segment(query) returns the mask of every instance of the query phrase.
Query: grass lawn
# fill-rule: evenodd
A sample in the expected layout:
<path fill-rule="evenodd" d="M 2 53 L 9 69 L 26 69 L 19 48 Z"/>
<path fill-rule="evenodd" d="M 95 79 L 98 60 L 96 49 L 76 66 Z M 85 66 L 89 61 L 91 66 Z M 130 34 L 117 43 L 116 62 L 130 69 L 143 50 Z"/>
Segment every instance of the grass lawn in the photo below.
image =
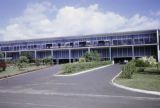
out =
<path fill-rule="evenodd" d="M 31 71 L 44 68 L 48 66 L 46 65 L 37 66 L 33 65 L 29 65 L 31 66 L 27 66 L 27 67 L 20 70 L 15 66 L 11 66 L 6 68 L 6 71 L 0 71 L 0 78 L 7 77 L 5 76 L 10 76 L 22 73 Z"/>
<path fill-rule="evenodd" d="M 144 89 L 144 90 L 159 91 L 160 93 L 160 75 L 156 74 L 146 74 L 134 73 L 132 79 L 127 79 L 117 78 L 115 81 L 116 83 L 126 86 L 133 88 Z"/>
<path fill-rule="evenodd" d="M 63 75 L 77 73 L 83 71 L 95 68 L 102 66 L 108 65 L 112 63 L 109 61 L 94 61 L 92 62 L 83 62 L 81 63 L 77 62 L 69 64 L 65 64 L 61 66 L 64 68 L 62 68 L 61 72 L 58 73 L 60 74 L 65 74 Z"/>

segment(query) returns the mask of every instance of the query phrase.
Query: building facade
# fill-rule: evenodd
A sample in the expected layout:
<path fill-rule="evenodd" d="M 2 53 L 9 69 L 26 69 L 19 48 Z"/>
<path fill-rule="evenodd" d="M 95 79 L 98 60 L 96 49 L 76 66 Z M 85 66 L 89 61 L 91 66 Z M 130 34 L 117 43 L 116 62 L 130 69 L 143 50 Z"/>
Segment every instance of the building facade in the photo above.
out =
<path fill-rule="evenodd" d="M 53 59 L 56 63 L 73 62 L 77 60 L 81 57 L 87 52 L 96 51 L 100 54 L 101 59 L 118 61 L 119 60 L 128 60 L 140 57 L 147 56 L 151 56 L 155 57 L 158 61 L 160 61 L 160 57 L 159 42 L 160 30 L 144 30 L 142 31 L 123 32 L 115 33 L 98 34 L 79 36 L 72 36 L 55 38 L 37 39 L 24 40 L 8 41 L 1 41 L 0 44 L 0 51 L 4 53 L 5 55 L 5 59 L 9 58 L 14 60 L 18 59 L 20 55 L 24 52 L 28 52 L 32 54 L 33 58 L 38 59 L 36 58 L 41 58 L 52 57 Z"/>

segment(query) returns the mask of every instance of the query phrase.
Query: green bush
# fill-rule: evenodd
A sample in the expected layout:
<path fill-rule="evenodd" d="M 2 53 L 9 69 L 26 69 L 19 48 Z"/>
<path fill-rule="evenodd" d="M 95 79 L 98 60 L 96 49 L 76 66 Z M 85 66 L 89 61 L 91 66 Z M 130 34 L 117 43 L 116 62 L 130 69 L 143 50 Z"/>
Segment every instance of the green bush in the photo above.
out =
<path fill-rule="evenodd" d="M 44 64 L 48 65 L 48 64 L 52 65 L 53 64 L 53 60 L 52 57 L 48 57 L 48 58 L 43 59 Z"/>
<path fill-rule="evenodd" d="M 86 62 L 86 59 L 84 57 L 80 57 L 79 60 L 80 63 L 85 62 Z"/>
<path fill-rule="evenodd" d="M 24 56 L 27 57 L 28 61 L 31 62 L 34 60 L 34 55 L 33 57 L 34 53 L 35 52 L 22 52 L 20 56 Z"/>
<path fill-rule="evenodd" d="M 16 62 L 16 66 L 20 69 L 25 68 L 29 62 L 29 59 L 25 56 L 20 56 L 19 60 Z"/>
<path fill-rule="evenodd" d="M 95 51 L 90 51 L 92 52 L 87 52 L 83 57 L 85 58 L 86 62 L 99 61 L 100 61 L 100 57 L 99 53 Z"/>
<path fill-rule="evenodd" d="M 149 57 L 143 57 L 136 60 L 135 59 L 136 67 L 152 67 L 156 66 L 157 62 L 156 63 L 156 59 L 155 59 L 151 56 Z"/>
<path fill-rule="evenodd" d="M 40 66 L 41 62 L 41 59 L 36 59 L 35 61 L 35 65 L 38 66 Z"/>
<path fill-rule="evenodd" d="M 145 61 L 147 62 L 142 61 L 144 60 L 138 59 L 136 60 L 135 61 L 135 66 L 138 67 L 148 67 L 149 66 L 149 62 Z"/>
<path fill-rule="evenodd" d="M 20 56 L 19 61 L 21 63 L 28 63 L 29 61 L 29 59 L 25 56 Z"/>
<path fill-rule="evenodd" d="M 144 72 L 145 67 L 137 67 L 136 70 L 136 72 Z"/>
<path fill-rule="evenodd" d="M 136 72 L 136 68 L 135 63 L 134 61 L 130 61 L 130 62 L 123 66 L 121 76 L 120 74 L 120 78 L 122 78 L 131 79 L 134 72 Z"/>
<path fill-rule="evenodd" d="M 101 66 L 106 65 L 112 63 L 109 61 L 101 61 L 97 62 L 84 62 L 82 63 L 78 62 L 70 64 L 64 64 L 62 70 L 63 68 L 63 73 L 66 74 L 67 73 L 71 73 L 85 70 L 92 68 Z"/>
<path fill-rule="evenodd" d="M 0 58 L 4 58 L 4 53 L 0 52 Z"/>

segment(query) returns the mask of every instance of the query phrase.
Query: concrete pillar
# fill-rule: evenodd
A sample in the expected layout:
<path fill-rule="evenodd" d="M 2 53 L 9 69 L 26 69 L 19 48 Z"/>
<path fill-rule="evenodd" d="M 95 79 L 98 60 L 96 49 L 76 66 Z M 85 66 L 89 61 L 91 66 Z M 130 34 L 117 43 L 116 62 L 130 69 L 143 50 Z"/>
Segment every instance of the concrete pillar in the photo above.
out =
<path fill-rule="evenodd" d="M 53 50 L 51 50 L 51 56 L 54 60 L 53 54 Z"/>
<path fill-rule="evenodd" d="M 109 60 L 111 61 L 112 60 L 112 56 L 111 47 L 109 47 Z"/>
<path fill-rule="evenodd" d="M 90 47 L 88 47 L 88 53 L 90 53 Z"/>
<path fill-rule="evenodd" d="M 37 56 L 37 51 L 35 50 L 34 52 L 35 56 L 34 54 L 36 60 Z"/>
<path fill-rule="evenodd" d="M 71 49 L 69 47 L 69 63 L 71 63 Z"/>
<path fill-rule="evenodd" d="M 21 55 L 21 51 L 19 51 L 19 58 Z"/>
<path fill-rule="evenodd" d="M 159 44 L 159 31 L 157 29 L 157 54 L 158 62 L 160 62 L 160 57 Z"/>

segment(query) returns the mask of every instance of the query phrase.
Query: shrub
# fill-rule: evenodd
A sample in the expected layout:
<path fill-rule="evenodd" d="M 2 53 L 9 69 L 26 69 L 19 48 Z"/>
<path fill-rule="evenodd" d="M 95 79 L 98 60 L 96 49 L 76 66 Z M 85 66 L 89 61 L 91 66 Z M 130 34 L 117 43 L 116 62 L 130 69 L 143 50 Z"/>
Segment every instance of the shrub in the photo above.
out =
<path fill-rule="evenodd" d="M 28 62 L 32 62 L 32 61 L 34 58 L 33 54 L 34 56 L 34 52 L 22 52 L 21 55 L 22 56 L 28 57 L 26 58 L 30 61 Z"/>
<path fill-rule="evenodd" d="M 109 61 L 100 61 L 98 62 L 78 62 L 70 64 L 64 64 L 62 70 L 63 68 L 63 72 L 64 74 L 67 73 L 71 73 L 80 71 L 92 68 L 105 65 L 112 63 Z"/>
<path fill-rule="evenodd" d="M 100 61 L 100 57 L 99 53 L 95 51 L 90 51 L 92 52 L 87 52 L 83 57 L 85 58 L 87 62 L 98 61 Z"/>
<path fill-rule="evenodd" d="M 121 75 L 120 76 L 121 78 L 125 78 L 128 79 L 132 78 L 133 73 L 136 72 L 136 68 L 135 63 L 134 61 L 130 61 L 129 63 L 123 66 Z"/>
<path fill-rule="evenodd" d="M 0 52 L 0 58 L 4 58 L 4 53 Z"/>
<path fill-rule="evenodd" d="M 137 67 L 136 70 L 136 72 L 144 72 L 145 67 Z"/>
<path fill-rule="evenodd" d="M 85 62 L 86 62 L 86 59 L 84 57 L 80 57 L 79 60 L 80 63 Z"/>
<path fill-rule="evenodd" d="M 147 67 L 152 66 L 150 67 L 156 66 L 157 62 L 156 63 L 156 58 L 155 60 L 152 56 L 150 57 L 143 57 L 137 60 L 135 60 L 137 68 L 138 67 Z"/>
<path fill-rule="evenodd" d="M 41 62 L 41 60 L 40 59 L 36 59 L 35 62 L 36 66 L 40 66 Z"/>
<path fill-rule="evenodd" d="M 152 66 L 156 66 L 157 62 L 156 63 L 156 59 L 151 56 L 148 58 L 149 65 Z"/>
<path fill-rule="evenodd" d="M 25 56 L 20 56 L 19 61 L 21 63 L 28 63 L 29 61 L 29 59 Z"/>
<path fill-rule="evenodd" d="M 26 67 L 28 62 L 29 62 L 29 59 L 25 56 L 20 56 L 19 60 L 17 61 L 16 66 L 20 69 L 25 68 Z"/>
<path fill-rule="evenodd" d="M 135 66 L 138 67 L 148 67 L 149 65 L 150 64 L 146 61 L 145 63 L 143 60 L 140 59 L 136 59 L 138 60 L 135 60 Z"/>
<path fill-rule="evenodd" d="M 44 64 L 48 65 L 48 64 L 52 65 L 53 63 L 52 57 L 50 57 L 43 59 L 44 63 Z"/>

